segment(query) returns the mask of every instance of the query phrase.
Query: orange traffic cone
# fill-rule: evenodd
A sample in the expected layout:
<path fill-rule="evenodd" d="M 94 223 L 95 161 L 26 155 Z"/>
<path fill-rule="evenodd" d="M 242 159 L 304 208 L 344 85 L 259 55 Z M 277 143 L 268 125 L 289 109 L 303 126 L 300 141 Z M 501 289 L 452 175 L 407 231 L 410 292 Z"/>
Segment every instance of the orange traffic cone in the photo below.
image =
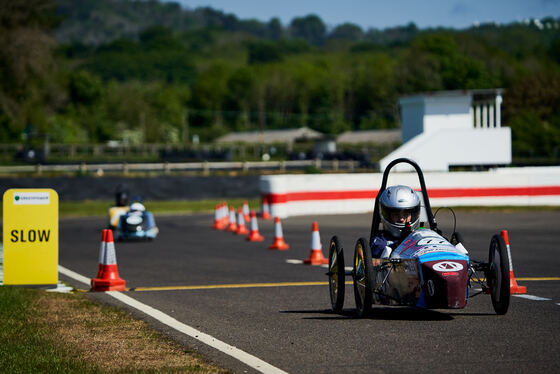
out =
<path fill-rule="evenodd" d="M 508 234 L 507 230 L 503 230 L 502 229 L 501 234 L 506 244 L 506 246 L 508 253 L 509 260 L 510 278 L 510 293 L 513 294 L 524 294 L 527 292 L 527 288 L 524 286 L 520 286 L 518 285 L 514 276 L 513 269 L 511 254 Z"/>
<path fill-rule="evenodd" d="M 220 205 L 222 205 L 221 210 L 221 214 L 224 230 L 225 228 L 226 230 L 229 223 L 228 203 L 224 202 Z"/>
<path fill-rule="evenodd" d="M 102 231 L 102 239 L 100 247 L 99 258 L 99 265 L 98 269 L 97 278 L 101 278 L 103 273 L 103 260 L 105 256 L 106 246 L 107 231 L 110 231 L 106 229 L 105 229 L 103 230 Z"/>
<path fill-rule="evenodd" d="M 214 223 L 212 227 L 214 229 L 219 230 L 223 230 L 224 228 L 224 224 L 223 220 L 222 213 L 223 212 L 221 204 L 217 204 L 215 207 L 215 214 Z"/>
<path fill-rule="evenodd" d="M 271 219 L 272 217 L 270 213 L 270 209 L 268 201 L 268 198 L 264 197 L 262 199 L 262 209 L 261 218 L 265 220 Z"/>
<path fill-rule="evenodd" d="M 245 235 L 249 233 L 249 232 L 246 227 L 243 213 L 242 208 L 238 208 L 237 228 L 237 229 L 234 234 L 241 235 Z"/>
<path fill-rule="evenodd" d="M 119 277 L 117 266 L 116 256 L 112 230 L 103 230 L 106 232 L 103 234 L 105 241 L 104 251 L 102 249 L 101 271 L 101 275 L 91 280 L 91 286 L 93 291 L 125 291 L 125 281 Z"/>
<path fill-rule="evenodd" d="M 229 211 L 229 223 L 227 227 L 227 231 L 229 231 L 233 232 L 237 231 L 237 226 L 236 222 L 235 211 L 234 207 L 230 206 Z"/>
<path fill-rule="evenodd" d="M 243 213 L 245 221 L 248 222 L 250 221 L 250 212 L 249 208 L 248 203 L 247 201 L 244 201 L 242 206 L 243 210 Z"/>
<path fill-rule="evenodd" d="M 247 241 L 264 241 L 264 237 L 259 233 L 257 219 L 255 211 L 251 211 L 251 229 L 249 234 L 246 238 Z"/>
<path fill-rule="evenodd" d="M 285 250 L 289 249 L 289 245 L 284 241 L 282 228 L 280 218 L 276 216 L 275 219 L 275 236 L 274 241 L 269 247 L 269 249 Z"/>
<path fill-rule="evenodd" d="M 313 222 L 312 227 L 312 231 L 311 248 L 310 257 L 304 260 L 304 264 L 317 265 L 328 264 L 329 260 L 323 256 L 322 250 L 322 246 L 321 244 L 319 231 L 317 222 Z"/>

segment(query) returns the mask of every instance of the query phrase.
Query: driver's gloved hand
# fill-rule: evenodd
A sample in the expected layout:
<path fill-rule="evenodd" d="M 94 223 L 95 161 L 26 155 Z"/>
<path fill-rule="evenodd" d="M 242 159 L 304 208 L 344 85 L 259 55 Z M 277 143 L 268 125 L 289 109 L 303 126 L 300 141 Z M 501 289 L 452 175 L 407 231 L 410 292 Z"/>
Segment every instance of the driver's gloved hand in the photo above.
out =
<path fill-rule="evenodd" d="M 374 239 L 371 246 L 372 253 L 372 257 L 376 258 L 380 258 L 383 252 L 388 244 L 387 240 L 383 237 L 379 236 L 375 238 Z"/>

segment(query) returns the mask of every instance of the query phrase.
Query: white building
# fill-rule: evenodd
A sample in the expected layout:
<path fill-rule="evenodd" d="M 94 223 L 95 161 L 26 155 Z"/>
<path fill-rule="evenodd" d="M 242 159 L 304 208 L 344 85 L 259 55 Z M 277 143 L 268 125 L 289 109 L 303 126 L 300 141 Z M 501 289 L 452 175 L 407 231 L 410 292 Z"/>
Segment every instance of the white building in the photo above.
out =
<path fill-rule="evenodd" d="M 501 126 L 502 89 L 486 89 L 488 90 L 444 91 L 407 96 L 400 98 L 401 122 L 403 145 L 382 159 L 379 164 L 382 172 L 391 160 L 401 157 L 414 159 L 424 171 L 448 171 L 450 166 L 506 165 L 511 163 L 511 128 Z"/>

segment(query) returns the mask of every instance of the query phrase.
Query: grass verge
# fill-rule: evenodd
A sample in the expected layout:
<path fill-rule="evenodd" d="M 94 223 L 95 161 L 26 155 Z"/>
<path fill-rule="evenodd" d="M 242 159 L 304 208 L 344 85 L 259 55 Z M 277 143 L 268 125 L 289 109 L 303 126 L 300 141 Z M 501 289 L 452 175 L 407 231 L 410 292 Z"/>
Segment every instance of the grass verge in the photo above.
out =
<path fill-rule="evenodd" d="M 199 200 L 197 201 L 186 200 L 182 201 L 149 201 L 145 203 L 146 209 L 155 214 L 182 214 L 208 212 L 213 212 L 216 205 L 225 200 Z M 59 213 L 60 217 L 73 217 L 96 216 L 108 216 L 108 210 L 114 204 L 110 201 L 84 201 L 82 202 L 61 202 L 59 205 Z M 227 201 L 230 206 L 241 207 L 244 201 L 248 201 L 249 205 L 251 209 L 260 210 L 260 200 L 256 199 L 246 200 L 248 199 L 228 199 Z"/>
<path fill-rule="evenodd" d="M 127 312 L 111 306 L 100 305 L 82 294 L 63 294 L 51 293 L 41 290 L 29 289 L 6 286 L 0 286 L 0 318 L 3 327 L 0 331 L 0 372 L 7 373 L 189 373 L 227 373 L 227 371 L 210 365 L 191 352 L 187 351 L 161 334 L 149 328 L 146 322 L 134 319 Z"/>
<path fill-rule="evenodd" d="M 209 212 L 213 212 L 217 204 L 226 200 L 182 200 L 180 201 L 149 201 L 145 204 L 147 209 L 156 215 L 159 214 L 183 214 Z M 59 202 L 59 217 L 64 218 L 99 216 L 108 216 L 109 208 L 114 205 L 113 201 L 97 201 L 88 200 L 79 202 L 71 201 L 63 201 Z M 230 206 L 241 207 L 244 201 L 248 201 L 249 206 L 256 211 L 260 211 L 260 199 L 227 199 L 227 202 Z M 3 209 L 0 209 L 0 218 L 3 213 Z"/>

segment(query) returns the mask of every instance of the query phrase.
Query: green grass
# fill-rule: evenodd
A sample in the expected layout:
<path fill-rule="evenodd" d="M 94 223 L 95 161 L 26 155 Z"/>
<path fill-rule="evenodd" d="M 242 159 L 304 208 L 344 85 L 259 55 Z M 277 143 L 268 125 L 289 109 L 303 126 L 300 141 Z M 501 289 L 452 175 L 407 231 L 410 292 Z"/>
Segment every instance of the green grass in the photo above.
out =
<path fill-rule="evenodd" d="M 58 346 L 49 333 L 48 326 L 44 326 L 37 322 L 36 315 L 37 311 L 34 307 L 34 301 L 38 296 L 38 290 L 0 286 L 0 318 L 2 325 L 0 332 L 0 373 L 99 373 L 98 368 L 69 356 L 68 352 Z"/>
<path fill-rule="evenodd" d="M 206 362 L 199 356 L 173 341 L 161 333 L 151 329 L 145 321 L 134 319 L 129 312 L 114 306 L 99 304 L 82 293 L 59 294 L 46 292 L 42 290 L 0 285 L 0 320 L 2 324 L 0 330 L 0 373 L 193 373 L 224 374 L 228 372 Z"/>
<path fill-rule="evenodd" d="M 149 201 L 145 203 L 146 209 L 155 214 L 185 214 L 192 213 L 213 212 L 217 204 L 227 200 L 199 200 L 197 201 L 184 200 L 180 201 Z M 114 205 L 112 201 L 85 201 L 81 202 L 59 202 L 59 217 L 65 217 L 107 216 L 110 207 Z M 258 211 L 260 210 L 260 199 L 228 199 L 227 202 L 230 206 L 239 207 L 243 204 L 243 201 L 247 200 L 251 209 Z"/>

